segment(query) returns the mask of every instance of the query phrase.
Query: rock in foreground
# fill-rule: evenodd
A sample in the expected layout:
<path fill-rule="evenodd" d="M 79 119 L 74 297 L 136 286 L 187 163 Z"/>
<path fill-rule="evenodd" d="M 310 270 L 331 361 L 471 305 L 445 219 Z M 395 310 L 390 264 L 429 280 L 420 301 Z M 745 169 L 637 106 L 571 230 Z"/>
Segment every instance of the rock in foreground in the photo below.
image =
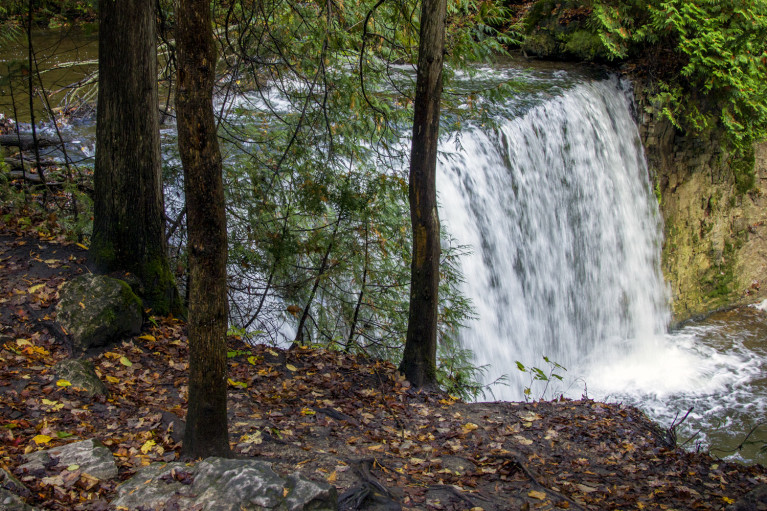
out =
<path fill-rule="evenodd" d="M 257 460 L 240 460 L 217 458 L 208 458 L 191 467 L 183 463 L 154 464 L 141 470 L 118 488 L 118 497 L 111 503 L 114 508 L 131 510 L 198 509 L 207 511 L 272 510 L 297 511 L 305 510 L 310 511 L 335 510 L 337 506 L 336 489 L 327 484 L 315 482 L 294 474 L 283 479 L 274 472 L 269 463 Z"/>

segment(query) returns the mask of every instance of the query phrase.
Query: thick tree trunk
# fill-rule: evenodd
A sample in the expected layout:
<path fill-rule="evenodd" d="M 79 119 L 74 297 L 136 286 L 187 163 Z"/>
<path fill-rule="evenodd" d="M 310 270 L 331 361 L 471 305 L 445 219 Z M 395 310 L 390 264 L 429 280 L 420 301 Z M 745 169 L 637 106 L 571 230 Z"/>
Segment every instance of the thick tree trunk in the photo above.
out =
<path fill-rule="evenodd" d="M 445 31 L 446 0 L 423 0 L 422 4 L 417 78 L 409 182 L 409 198 L 413 236 L 413 253 L 411 265 L 411 286 L 407 338 L 400 369 L 414 386 L 436 386 L 436 365 L 439 268 L 440 258 L 440 229 L 436 199 L 436 172 Z"/>
<path fill-rule="evenodd" d="M 190 457 L 231 456 L 228 438 L 227 402 L 226 334 L 228 323 L 228 307 L 226 285 L 227 236 L 221 159 L 212 102 L 216 56 L 212 32 L 210 5 L 207 0 L 178 0 L 176 12 L 177 21 L 176 32 L 178 75 L 176 99 L 179 149 L 184 170 L 188 233 L 188 244 L 190 275 L 188 332 L 190 352 L 189 398 L 183 452 Z"/>
<path fill-rule="evenodd" d="M 180 302 L 173 277 L 168 264 L 164 231 L 164 211 L 162 191 L 158 114 L 157 70 L 154 6 L 153 0 L 99 0 L 99 81 L 96 154 L 94 177 L 94 224 L 90 254 L 99 271 L 127 271 L 137 275 L 144 287 L 143 297 L 156 314 L 166 314 L 179 308 Z"/>

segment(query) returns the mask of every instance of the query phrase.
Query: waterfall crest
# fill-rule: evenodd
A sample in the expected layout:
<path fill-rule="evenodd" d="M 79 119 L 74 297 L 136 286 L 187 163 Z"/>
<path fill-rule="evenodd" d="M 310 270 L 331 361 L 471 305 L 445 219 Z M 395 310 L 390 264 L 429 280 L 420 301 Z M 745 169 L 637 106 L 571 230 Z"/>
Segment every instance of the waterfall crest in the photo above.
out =
<path fill-rule="evenodd" d="M 571 378 L 595 361 L 625 351 L 628 346 L 654 342 L 668 324 L 668 295 L 659 266 L 662 234 L 657 202 L 652 192 L 642 148 L 627 95 L 616 78 L 602 81 L 582 82 L 517 117 L 504 120 L 495 130 L 474 128 L 462 133 L 460 142 L 442 146 L 447 156 L 441 159 L 439 180 L 441 217 L 445 226 L 461 243 L 470 244 L 474 252 L 462 265 L 466 280 L 464 291 L 473 301 L 480 319 L 467 326 L 461 341 L 475 352 L 478 365 L 488 364 L 488 382 L 506 374 L 509 385 L 493 388 L 495 398 L 523 399 L 522 390 L 530 378 L 517 370 L 516 361 L 545 369 L 544 356 L 570 369 Z"/>

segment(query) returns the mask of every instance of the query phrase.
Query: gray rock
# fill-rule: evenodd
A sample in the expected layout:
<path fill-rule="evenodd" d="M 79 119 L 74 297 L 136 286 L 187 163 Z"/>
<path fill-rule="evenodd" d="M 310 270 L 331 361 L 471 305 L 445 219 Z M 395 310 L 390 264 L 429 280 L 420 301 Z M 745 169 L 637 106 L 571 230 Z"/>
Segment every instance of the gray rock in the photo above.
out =
<path fill-rule="evenodd" d="M 142 322 L 142 302 L 133 292 L 128 284 L 122 281 L 101 275 L 82 275 L 65 284 L 60 291 L 60 301 L 57 307 L 57 321 L 71 337 L 76 350 L 84 351 L 90 348 L 107 345 L 140 333 Z"/>
<path fill-rule="evenodd" d="M 294 511 L 310 511 L 335 510 L 337 506 L 337 497 L 335 488 L 325 483 L 317 483 L 294 474 L 286 479 L 279 477 L 271 468 L 271 464 L 257 460 L 239 460 L 219 458 L 208 458 L 191 467 L 182 463 L 154 464 L 139 471 L 135 476 L 119 486 L 117 490 L 117 498 L 110 504 L 114 507 L 131 510 L 144 509 L 158 510 L 174 508 L 210 511 L 269 510 Z"/>
<path fill-rule="evenodd" d="M 67 380 L 75 387 L 84 388 L 89 395 L 106 395 L 108 391 L 107 387 L 97 376 L 92 362 L 82 359 L 64 359 L 53 367 L 57 378 Z"/>
<path fill-rule="evenodd" d="M 101 480 L 106 480 L 114 478 L 118 475 L 118 469 L 113 456 L 109 449 L 96 440 L 91 439 L 28 454 L 24 456 L 25 463 L 18 468 L 23 471 L 32 472 L 48 469 L 61 470 L 72 465 L 79 465 L 81 471 Z"/>
<path fill-rule="evenodd" d="M 30 495 L 29 490 L 16 478 L 9 472 L 4 469 L 0 468 L 0 488 L 11 492 L 17 495 L 26 497 Z"/>
<path fill-rule="evenodd" d="M 22 498 L 30 495 L 29 490 L 16 478 L 9 472 L 4 469 L 0 468 L 0 511 L 33 511 L 34 508 L 26 504 Z"/>
<path fill-rule="evenodd" d="M 0 488 L 0 511 L 35 511 L 36 508 L 34 508 L 28 505 L 16 494 L 6 489 Z"/>

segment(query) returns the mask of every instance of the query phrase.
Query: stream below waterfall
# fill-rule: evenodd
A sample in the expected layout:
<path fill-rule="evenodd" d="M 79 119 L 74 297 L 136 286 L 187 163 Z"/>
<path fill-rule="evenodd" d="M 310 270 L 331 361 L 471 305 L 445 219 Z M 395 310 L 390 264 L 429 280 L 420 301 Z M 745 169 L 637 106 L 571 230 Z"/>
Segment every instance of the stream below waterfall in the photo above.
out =
<path fill-rule="evenodd" d="M 767 404 L 767 306 L 743 308 L 717 313 L 669 332 L 669 294 L 660 271 L 662 227 L 633 116 L 626 84 L 614 78 L 598 80 L 559 70 L 513 70 L 495 71 L 501 79 L 524 78 L 527 89 L 492 112 L 496 126 L 467 123 L 460 133 L 450 135 L 442 142 L 438 180 L 441 221 L 459 243 L 471 246 L 473 253 L 463 259 L 464 291 L 473 301 L 479 319 L 470 322 L 461 335 L 462 343 L 474 351 L 477 364 L 486 366 L 487 399 L 515 400 L 581 396 L 636 405 L 666 428 L 693 409 L 679 429 L 680 442 L 699 433 L 686 447 L 703 446 L 716 455 L 742 461 L 767 463 L 759 443 L 731 452 L 764 417 Z M 93 124 L 75 122 L 62 128 L 76 152 L 93 155 Z M 528 369 L 535 367 L 561 375 L 563 380 L 534 381 Z M 23 57 L 23 52 L 5 49 L 0 64 Z M 749 440 L 767 442 L 767 428 L 758 428 Z M 10 117 L 8 90 L 2 89 L 2 112 Z M 163 127 L 166 143 L 174 138 L 171 127 Z M 90 35 L 87 58 L 93 58 L 94 39 Z M 72 51 L 84 51 L 81 44 L 72 44 Z M 554 368 L 544 358 L 567 369 Z"/>

